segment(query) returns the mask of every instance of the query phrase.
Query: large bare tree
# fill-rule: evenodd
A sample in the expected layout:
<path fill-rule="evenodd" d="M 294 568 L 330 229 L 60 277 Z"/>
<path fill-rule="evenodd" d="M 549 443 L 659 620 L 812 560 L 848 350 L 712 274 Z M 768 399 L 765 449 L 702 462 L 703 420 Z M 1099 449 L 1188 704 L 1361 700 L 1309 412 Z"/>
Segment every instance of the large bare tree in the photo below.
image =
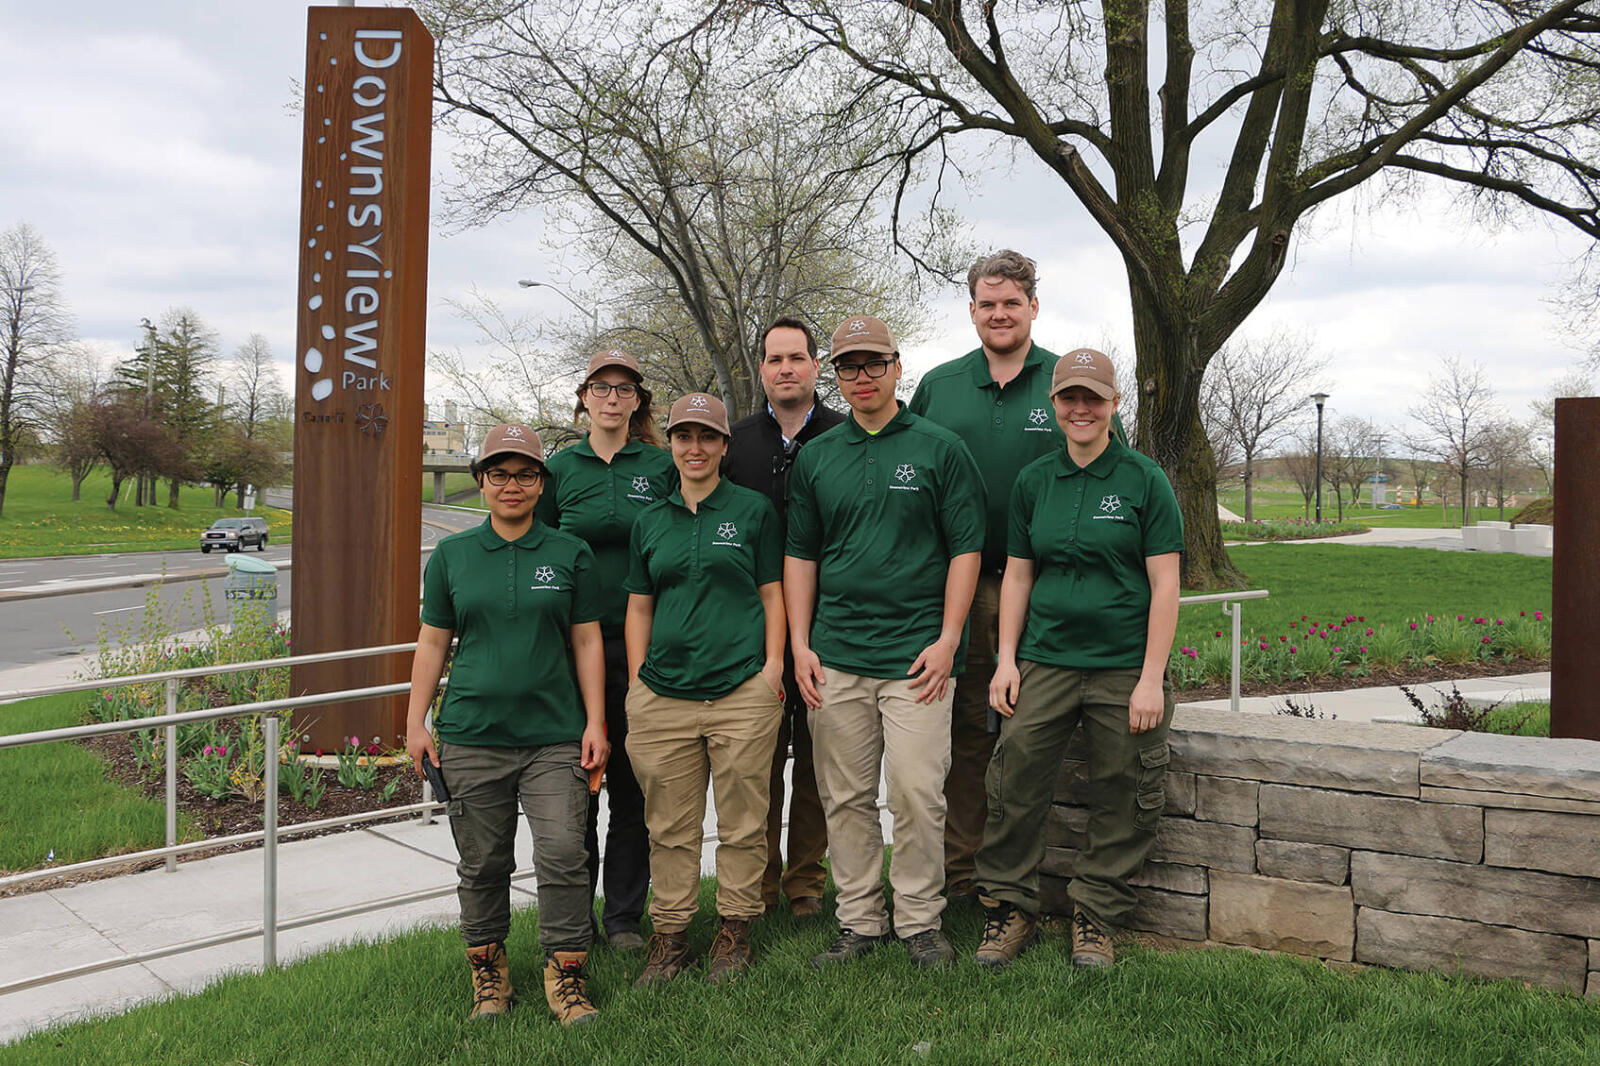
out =
<path fill-rule="evenodd" d="M 1478 215 L 1496 220 L 1519 208 L 1550 217 L 1600 239 L 1600 170 L 1595 163 L 1599 12 L 1594 0 L 1452 0 L 1440 3 L 1394 3 L 1389 0 L 1102 0 L 722 0 L 706 26 L 735 34 L 768 32 L 758 15 L 773 15 L 806 38 L 800 56 L 819 50 L 848 59 L 862 73 L 858 91 L 882 93 L 878 124 L 898 123 L 904 165 L 948 152 L 952 137 L 1007 144 L 1029 151 L 1062 181 L 1063 199 L 1084 209 L 1121 255 L 1130 292 L 1141 406 L 1138 446 L 1162 464 L 1177 490 L 1186 528 L 1185 585 L 1233 584 L 1239 577 L 1223 551 L 1215 511 L 1215 465 L 1200 422 L 1198 400 L 1207 363 L 1271 290 L 1288 261 L 1301 222 L 1316 208 L 1362 188 L 1391 195 L 1430 183 L 1456 189 Z"/>
<path fill-rule="evenodd" d="M 605 340 L 675 364 L 692 355 L 733 412 L 753 412 L 762 400 L 757 373 L 763 327 L 779 313 L 810 317 L 831 329 L 839 317 L 868 309 L 905 328 L 913 324 L 909 265 L 897 265 L 875 199 L 885 174 L 862 166 L 883 151 L 883 139 L 829 123 L 821 113 L 830 96 L 824 83 L 798 74 L 772 74 L 784 49 L 764 40 L 732 43 L 676 40 L 663 9 L 615 0 L 552 2 L 433 0 L 417 5 L 438 41 L 436 92 L 446 121 L 466 144 L 450 200 L 460 219 L 477 224 L 533 204 L 547 207 L 554 226 L 598 281 L 582 302 L 606 310 Z"/>
<path fill-rule="evenodd" d="M 1441 372 L 1430 377 L 1428 387 L 1409 413 L 1423 428 L 1413 444 L 1436 460 L 1455 478 L 1459 491 L 1461 525 L 1469 525 L 1468 483 L 1473 472 L 1487 467 L 1500 411 L 1482 365 L 1450 357 L 1443 360 Z"/>
<path fill-rule="evenodd" d="M 0 514 L 3 510 L 7 481 L 23 444 L 36 436 L 48 411 L 51 388 L 49 369 L 52 353 L 70 335 L 71 323 L 60 292 L 60 277 L 54 254 L 31 224 L 22 222 L 0 234 Z"/>
<path fill-rule="evenodd" d="M 1223 466 L 1220 444 L 1242 464 L 1245 521 L 1253 520 L 1253 487 L 1259 458 L 1283 439 L 1295 418 L 1305 414 L 1312 380 L 1326 368 L 1326 359 L 1316 356 L 1309 338 L 1281 330 L 1263 338 L 1235 338 L 1218 350 L 1206 373 L 1201 402 L 1202 418 L 1219 464 Z"/>

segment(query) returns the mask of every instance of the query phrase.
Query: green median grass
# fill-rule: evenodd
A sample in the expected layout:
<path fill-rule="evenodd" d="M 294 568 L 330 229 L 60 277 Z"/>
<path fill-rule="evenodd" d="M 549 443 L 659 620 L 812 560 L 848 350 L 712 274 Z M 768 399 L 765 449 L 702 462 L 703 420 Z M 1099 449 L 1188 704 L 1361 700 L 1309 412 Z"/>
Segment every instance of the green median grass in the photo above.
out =
<path fill-rule="evenodd" d="M 1244 602 L 1243 629 L 1271 639 L 1305 630 L 1306 622 L 1339 622 L 1348 615 L 1364 620 L 1361 626 L 1402 626 L 1430 615 L 1505 618 L 1533 617 L 1535 611 L 1549 612 L 1552 598 L 1552 560 L 1548 558 L 1361 545 L 1263 544 L 1229 548 L 1230 559 L 1248 576 L 1247 588 L 1269 590 L 1270 598 Z M 1215 603 L 1182 607 L 1175 647 L 1202 644 L 1218 630 L 1227 633 L 1230 621 Z"/>
<path fill-rule="evenodd" d="M 0 750 L 0 871 L 11 872 L 77 862 L 162 845 L 165 841 L 164 805 L 106 780 L 103 763 L 91 752 L 69 741 Z M 67 694 L 0 705 L 0 736 L 68 727 L 83 722 L 84 695 Z M 195 839 L 199 835 L 188 818 L 179 815 L 179 840 Z"/>
<path fill-rule="evenodd" d="M 110 490 L 110 475 L 100 469 L 85 479 L 79 501 L 71 500 L 71 480 L 65 473 L 45 465 L 15 466 L 9 476 L 0 525 L 0 559 L 138 551 L 198 550 L 200 533 L 218 518 L 243 516 L 246 512 L 232 507 L 233 495 L 223 507 L 212 506 L 213 492 L 209 486 L 185 486 L 180 492 L 180 509 L 167 508 L 167 483 L 159 484 L 157 506 L 135 507 L 128 496 L 120 500 L 114 512 L 105 506 Z M 271 544 L 289 544 L 291 537 L 291 517 L 289 511 L 259 506 L 249 513 L 267 519 Z M 124 484 L 125 495 L 129 490 L 130 482 Z"/>
<path fill-rule="evenodd" d="M 1166 953 L 1130 944 L 1110 973 L 1074 972 L 1063 936 L 1053 933 L 1004 972 L 983 971 L 970 962 L 982 917 L 969 909 L 946 915 L 945 928 L 962 959 L 956 967 L 931 973 L 915 969 L 897 944 L 850 964 L 817 971 L 808 962 L 833 936 L 832 921 L 799 923 L 783 912 L 756 923 L 757 967 L 729 988 L 710 987 L 698 970 L 665 986 L 633 990 L 642 954 L 591 953 L 590 990 L 602 1016 L 589 1025 L 563 1030 L 552 1020 L 541 995 L 534 915 L 516 916 L 508 946 L 519 1005 L 497 1024 L 468 1023 L 468 975 L 457 931 L 432 929 L 320 954 L 277 972 L 227 977 L 198 994 L 32 1035 L 4 1050 L 7 1064 L 294 1063 L 298 1066 L 576 1063 L 638 1064 L 951 1064 L 1176 1064 L 1338 1066 L 1355 1063 L 1473 1066 L 1600 1062 L 1600 1004 L 1516 984 L 1380 970 L 1341 971 L 1311 960 L 1215 949 Z M 713 884 L 706 881 L 691 939 L 703 952 L 713 934 Z"/>

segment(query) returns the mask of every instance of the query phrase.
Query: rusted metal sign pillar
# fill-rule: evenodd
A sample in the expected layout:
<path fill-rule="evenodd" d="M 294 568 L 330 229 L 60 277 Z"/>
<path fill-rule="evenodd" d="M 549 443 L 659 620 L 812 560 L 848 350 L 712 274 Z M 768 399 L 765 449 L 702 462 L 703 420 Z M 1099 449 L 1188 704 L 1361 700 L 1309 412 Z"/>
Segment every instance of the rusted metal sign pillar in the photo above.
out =
<path fill-rule="evenodd" d="M 295 391 L 293 652 L 306 653 L 414 641 L 418 618 L 422 431 L 433 41 L 414 12 L 399 7 L 311 7 L 308 20 Z M 404 698 L 319 707 L 297 724 L 305 748 L 338 750 L 351 735 L 393 746 L 404 721 Z M 407 679 L 409 655 L 293 667 L 291 693 L 362 687 Z"/>
<path fill-rule="evenodd" d="M 1553 488 L 1555 506 L 1553 562 L 1551 736 L 1600 740 L 1600 656 L 1595 653 L 1590 617 L 1600 598 L 1600 398 L 1555 400 L 1555 474 Z"/>

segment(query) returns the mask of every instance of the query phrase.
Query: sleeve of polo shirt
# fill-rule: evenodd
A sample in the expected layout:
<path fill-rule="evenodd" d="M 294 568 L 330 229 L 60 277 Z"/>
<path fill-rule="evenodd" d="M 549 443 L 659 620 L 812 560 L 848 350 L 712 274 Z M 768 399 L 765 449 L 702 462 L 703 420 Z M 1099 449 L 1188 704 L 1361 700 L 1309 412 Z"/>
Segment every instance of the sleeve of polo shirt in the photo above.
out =
<path fill-rule="evenodd" d="M 920 379 L 917 387 L 908 405 L 911 412 L 919 416 L 926 416 L 929 403 L 929 392 L 925 377 Z"/>
<path fill-rule="evenodd" d="M 629 537 L 629 563 L 628 572 L 623 584 L 623 589 L 628 593 L 653 596 L 656 591 L 649 576 L 648 563 L 644 550 L 642 532 L 646 524 L 644 520 L 635 520 Z M 644 519 L 645 515 L 641 514 L 640 519 Z"/>
<path fill-rule="evenodd" d="M 560 511 L 558 498 L 556 473 L 546 464 L 545 482 L 535 506 L 535 517 L 550 528 L 560 528 Z"/>
<path fill-rule="evenodd" d="M 1146 504 L 1140 517 L 1143 537 L 1143 553 L 1146 557 L 1184 551 L 1183 525 L 1179 506 L 1169 480 L 1157 466 L 1147 472 Z"/>
<path fill-rule="evenodd" d="M 759 509 L 761 516 L 755 544 L 755 579 L 758 586 L 781 580 L 783 567 L 784 541 L 775 509 L 769 500 L 762 496 Z"/>
<path fill-rule="evenodd" d="M 788 493 L 787 530 L 785 553 L 796 558 L 815 561 L 820 558 L 821 541 L 820 518 L 813 481 L 814 453 L 813 448 L 801 448 L 791 470 Z"/>
<path fill-rule="evenodd" d="M 574 584 L 570 622 L 574 625 L 598 621 L 603 617 L 602 595 L 600 582 L 595 571 L 595 559 L 592 549 L 585 543 L 580 543 L 573 566 Z"/>
<path fill-rule="evenodd" d="M 455 630 L 456 624 L 451 593 L 446 552 L 435 550 L 430 557 L 424 573 L 421 622 L 437 628 Z"/>
<path fill-rule="evenodd" d="M 1035 503 L 1037 479 L 1029 468 L 1025 468 L 1013 487 L 1008 506 L 1007 556 L 1030 560 L 1034 558 L 1031 543 L 1031 521 Z"/>
<path fill-rule="evenodd" d="M 946 453 L 943 497 L 940 503 L 941 522 L 946 544 L 947 555 L 951 557 L 983 550 L 987 524 L 987 509 L 986 492 L 981 475 L 966 445 L 958 440 Z"/>

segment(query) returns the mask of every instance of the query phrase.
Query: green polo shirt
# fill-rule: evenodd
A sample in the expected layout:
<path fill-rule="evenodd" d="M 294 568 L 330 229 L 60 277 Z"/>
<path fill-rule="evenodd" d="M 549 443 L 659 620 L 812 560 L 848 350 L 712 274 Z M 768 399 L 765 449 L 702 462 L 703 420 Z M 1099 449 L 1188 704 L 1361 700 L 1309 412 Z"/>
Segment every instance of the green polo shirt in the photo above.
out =
<path fill-rule="evenodd" d="M 818 563 L 818 586 L 810 642 L 825 666 L 875 678 L 904 678 L 916 657 L 941 634 L 947 566 L 951 557 L 982 550 L 986 519 L 983 482 L 967 448 L 952 432 L 901 407 L 893 419 L 874 436 L 864 431 L 853 417 L 800 449 L 790 476 L 786 554 Z M 954 658 L 957 673 L 965 662 L 964 646 Z"/>
<path fill-rule="evenodd" d="M 424 570 L 422 622 L 454 632 L 459 641 L 449 672 L 449 683 L 435 723 L 441 738 L 450 743 L 495 747 L 534 746 L 580 740 L 587 720 L 577 686 L 570 645 L 570 627 L 600 617 L 599 592 L 591 549 L 575 537 L 535 521 L 529 531 L 513 542 L 502 539 L 488 521 L 441 540 Z"/>
<path fill-rule="evenodd" d="M 1154 461 L 1113 439 L 1104 452 L 1085 468 L 1075 465 L 1064 446 L 1028 466 L 1019 476 L 1010 503 L 1008 554 L 1035 562 L 1025 629 L 1018 650 L 1018 658 L 1070 669 L 1138 668 L 1144 661 L 1150 599 L 1146 557 L 1184 550 L 1183 527 L 1177 502 L 1167 477 Z"/>
<path fill-rule="evenodd" d="M 634 521 L 644 509 L 672 492 L 678 484 L 678 473 L 667 450 L 632 439 L 607 463 L 595 454 L 586 437 L 549 457 L 547 465 L 550 476 L 536 507 L 536 515 L 548 525 L 579 537 L 593 549 L 600 586 L 602 627 L 608 634 L 622 633 L 627 596 L 622 586 L 628 572 L 629 538 Z"/>
<path fill-rule="evenodd" d="M 782 580 L 783 536 L 774 507 L 765 495 L 724 480 L 691 513 L 679 491 L 643 511 L 632 531 L 627 592 L 655 597 L 651 640 L 638 677 L 656 694 L 680 699 L 711 700 L 727 694 L 751 678 L 765 664 L 765 616 L 758 587 Z"/>
<path fill-rule="evenodd" d="M 942 364 L 923 376 L 910 402 L 911 410 L 953 431 L 968 447 L 984 479 L 988 502 L 988 520 L 983 559 L 985 570 L 1002 570 L 1005 564 L 1008 504 L 1019 471 L 1038 458 L 1053 452 L 1065 443 L 1050 398 L 1050 383 L 1058 356 L 1033 343 L 1018 375 L 1003 387 L 994 381 L 982 348 Z M 1119 418 L 1113 417 L 1113 434 L 1127 441 Z"/>

